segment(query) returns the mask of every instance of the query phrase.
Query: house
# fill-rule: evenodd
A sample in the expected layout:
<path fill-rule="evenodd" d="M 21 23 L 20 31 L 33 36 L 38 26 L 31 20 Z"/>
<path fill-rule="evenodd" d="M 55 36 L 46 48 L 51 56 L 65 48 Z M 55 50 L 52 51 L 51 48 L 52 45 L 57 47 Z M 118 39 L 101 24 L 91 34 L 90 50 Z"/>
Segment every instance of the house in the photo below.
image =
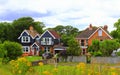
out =
<path fill-rule="evenodd" d="M 40 48 L 39 37 L 40 39 L 40 34 L 35 30 L 34 29 L 31 25 L 29 28 L 29 30 L 26 30 L 26 29 L 22 32 L 18 38 L 19 41 L 22 45 L 23 49 L 23 54 L 32 55 L 39 55 Z"/>
<path fill-rule="evenodd" d="M 53 54 L 58 53 L 63 50 L 65 50 L 65 48 L 61 45 L 60 41 L 61 43 L 60 39 L 60 35 L 54 31 L 52 30 L 47 30 L 41 35 L 40 40 L 41 50 L 44 50 L 42 51 L 53 53 Z"/>
<path fill-rule="evenodd" d="M 93 40 L 97 39 L 97 40 L 101 41 L 109 39 L 113 39 L 112 38 L 108 32 L 107 30 L 108 26 L 106 25 L 103 27 L 93 27 L 91 23 L 88 28 L 87 28 L 79 34 L 76 38 L 76 39 L 79 43 L 82 50 L 82 53 L 83 55 L 87 53 L 87 49 L 89 45 L 90 46 L 91 45 Z"/>

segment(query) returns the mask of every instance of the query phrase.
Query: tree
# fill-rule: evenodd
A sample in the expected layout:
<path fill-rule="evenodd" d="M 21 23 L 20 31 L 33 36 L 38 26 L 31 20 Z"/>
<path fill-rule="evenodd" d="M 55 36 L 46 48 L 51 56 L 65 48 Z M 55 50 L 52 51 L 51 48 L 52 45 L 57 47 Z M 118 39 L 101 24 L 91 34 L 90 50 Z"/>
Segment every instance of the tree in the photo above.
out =
<path fill-rule="evenodd" d="M 113 51 L 114 50 L 118 49 L 120 46 L 119 42 L 118 42 L 115 40 L 106 40 L 100 43 L 100 49 L 104 57 L 105 56 L 110 56 Z"/>
<path fill-rule="evenodd" d="M 43 29 L 44 25 L 42 22 L 35 22 L 34 19 L 33 19 L 30 17 L 24 17 L 20 18 L 16 20 L 14 20 L 12 24 L 14 28 L 13 31 L 14 34 L 13 35 L 14 37 L 13 38 L 16 42 L 18 37 L 24 29 L 29 29 L 29 26 L 31 26 L 31 24 L 38 33 L 43 33 Z"/>
<path fill-rule="evenodd" d="M 93 40 L 92 43 L 92 45 L 88 47 L 88 51 L 94 56 L 101 56 L 102 54 L 100 50 L 100 41 L 98 40 Z"/>
<path fill-rule="evenodd" d="M 3 51 L 6 51 L 4 52 L 3 63 L 6 63 L 10 61 L 10 60 L 14 60 L 18 58 L 18 57 L 22 55 L 22 47 L 19 43 L 7 41 L 6 40 L 3 44 Z"/>
<path fill-rule="evenodd" d="M 6 40 L 14 41 L 13 40 L 13 35 L 12 37 L 13 32 L 12 34 L 13 26 L 10 24 L 12 23 L 2 22 L 0 24 L 0 41 L 3 42 Z"/>
<path fill-rule="evenodd" d="M 73 38 L 70 38 L 72 39 L 68 41 L 68 46 L 67 51 L 70 56 L 71 54 L 71 62 L 73 58 L 73 55 L 77 55 L 77 56 L 81 54 L 81 49 L 77 41 Z"/>
<path fill-rule="evenodd" d="M 97 56 L 110 56 L 113 51 L 114 50 L 118 49 L 120 45 L 118 41 L 117 43 L 117 40 L 105 40 L 101 42 L 97 41 L 99 40 L 95 40 L 93 41 L 91 46 L 89 46 L 88 51 L 92 53 L 92 55 Z"/>
<path fill-rule="evenodd" d="M 119 40 L 119 44 L 120 42 L 120 19 L 118 19 L 118 21 L 114 23 L 114 27 L 117 28 L 111 32 L 111 34 L 114 38 Z"/>
<path fill-rule="evenodd" d="M 62 42 L 64 46 L 68 46 L 68 42 L 71 38 L 76 37 L 76 36 L 79 32 L 80 31 L 76 28 L 70 25 L 65 26 L 61 25 L 59 25 L 53 28 L 49 28 L 47 29 L 54 30 L 59 34 L 60 34 L 61 38 L 61 42 Z"/>

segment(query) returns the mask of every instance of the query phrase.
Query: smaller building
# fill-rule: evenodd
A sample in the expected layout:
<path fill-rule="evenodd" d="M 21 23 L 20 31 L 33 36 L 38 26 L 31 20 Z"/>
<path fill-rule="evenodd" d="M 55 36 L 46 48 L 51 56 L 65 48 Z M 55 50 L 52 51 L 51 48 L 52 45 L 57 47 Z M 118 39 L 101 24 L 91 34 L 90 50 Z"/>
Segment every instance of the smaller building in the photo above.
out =
<path fill-rule="evenodd" d="M 29 28 L 29 30 L 26 30 L 26 29 L 22 32 L 18 38 L 19 42 L 22 44 L 23 50 L 23 54 L 30 55 L 39 55 L 40 48 L 39 37 L 40 39 L 40 34 L 35 30 L 34 29 L 31 25 Z"/>
<path fill-rule="evenodd" d="M 76 38 L 76 39 L 79 43 L 82 50 L 82 53 L 83 55 L 87 53 L 87 49 L 89 45 L 90 46 L 92 43 L 92 41 L 96 39 L 97 40 L 101 41 L 109 39 L 113 39 L 112 38 L 108 32 L 107 30 L 108 26 L 106 25 L 103 27 L 93 27 L 91 23 L 89 26 L 89 27 L 82 31 Z"/>

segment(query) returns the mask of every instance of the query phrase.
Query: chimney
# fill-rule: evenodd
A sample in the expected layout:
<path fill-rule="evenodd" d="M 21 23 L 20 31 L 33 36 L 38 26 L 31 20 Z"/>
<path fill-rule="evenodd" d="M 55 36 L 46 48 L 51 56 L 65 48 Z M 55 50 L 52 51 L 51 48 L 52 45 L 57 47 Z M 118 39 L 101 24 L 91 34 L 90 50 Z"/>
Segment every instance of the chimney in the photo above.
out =
<path fill-rule="evenodd" d="M 33 26 L 30 26 L 29 29 L 31 31 L 35 30 L 34 29 Z"/>
<path fill-rule="evenodd" d="M 89 30 L 92 30 L 92 24 L 89 25 Z"/>
<path fill-rule="evenodd" d="M 104 30 L 107 31 L 108 27 L 107 25 L 104 25 Z"/>

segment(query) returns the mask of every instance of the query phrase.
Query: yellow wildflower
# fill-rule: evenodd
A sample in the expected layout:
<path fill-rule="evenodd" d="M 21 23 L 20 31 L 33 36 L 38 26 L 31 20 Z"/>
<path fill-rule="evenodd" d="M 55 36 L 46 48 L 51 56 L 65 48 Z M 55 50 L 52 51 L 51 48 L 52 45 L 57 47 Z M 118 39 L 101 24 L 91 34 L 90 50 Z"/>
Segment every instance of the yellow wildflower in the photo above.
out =
<path fill-rule="evenodd" d="M 39 62 L 39 65 L 42 66 L 43 66 L 43 62 Z"/>
<path fill-rule="evenodd" d="M 51 73 L 47 71 L 44 71 L 43 74 L 48 75 Z"/>
<path fill-rule="evenodd" d="M 54 72 L 58 72 L 58 69 L 56 68 L 53 69 Z"/>
<path fill-rule="evenodd" d="M 119 75 L 115 72 L 112 72 L 111 75 Z"/>
<path fill-rule="evenodd" d="M 27 62 L 27 66 L 31 66 L 31 63 L 29 62 Z"/>
<path fill-rule="evenodd" d="M 18 73 L 21 74 L 21 70 L 19 70 Z"/>

